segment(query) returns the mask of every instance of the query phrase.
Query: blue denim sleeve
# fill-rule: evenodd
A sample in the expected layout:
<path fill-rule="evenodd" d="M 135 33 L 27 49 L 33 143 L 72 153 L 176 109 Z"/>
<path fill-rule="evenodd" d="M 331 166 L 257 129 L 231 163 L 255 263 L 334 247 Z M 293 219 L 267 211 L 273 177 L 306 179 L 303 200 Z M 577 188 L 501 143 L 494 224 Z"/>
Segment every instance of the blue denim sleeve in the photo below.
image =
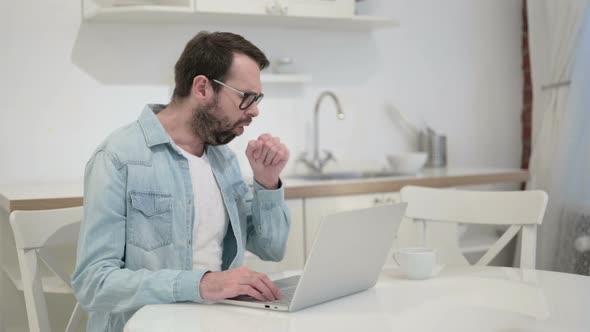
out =
<path fill-rule="evenodd" d="M 183 301 L 203 302 L 199 290 L 199 283 L 205 271 L 185 271 L 165 269 L 156 271 L 142 270 L 135 271 L 125 268 L 126 220 L 126 192 L 125 168 L 118 165 L 117 160 L 106 151 L 98 151 L 89 162 L 86 169 L 84 195 L 84 217 L 78 242 L 77 265 L 72 278 L 72 285 L 77 299 L 87 311 L 122 312 L 133 310 L 148 304 L 169 303 Z"/>
<path fill-rule="evenodd" d="M 248 226 L 247 243 L 246 248 L 264 260 L 279 261 L 284 257 L 289 230 L 291 221 L 290 212 L 284 200 L 284 188 L 281 182 L 277 190 L 267 190 L 254 180 L 254 191 L 252 196 L 251 207 L 251 216 L 248 221 Z"/>

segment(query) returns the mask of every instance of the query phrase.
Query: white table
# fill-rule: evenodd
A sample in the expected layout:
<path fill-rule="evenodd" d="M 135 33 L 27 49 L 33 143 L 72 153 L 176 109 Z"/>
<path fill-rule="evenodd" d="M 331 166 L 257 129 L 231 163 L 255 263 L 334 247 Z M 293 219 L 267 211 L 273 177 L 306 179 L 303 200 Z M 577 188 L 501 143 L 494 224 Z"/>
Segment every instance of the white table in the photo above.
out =
<path fill-rule="evenodd" d="M 462 331 L 526 332 L 541 331 L 577 332 L 590 331 L 590 277 L 543 271 L 493 267 L 475 267 L 453 268 L 445 267 L 437 277 L 422 281 L 405 280 L 397 269 L 385 269 L 376 287 L 366 291 L 292 313 L 278 312 L 219 304 L 206 305 L 189 303 L 145 306 L 136 313 L 126 325 L 125 332 L 173 331 L 177 332 L 224 331 L 254 331 L 258 332 L 303 331 L 372 332 L 391 331 Z"/>

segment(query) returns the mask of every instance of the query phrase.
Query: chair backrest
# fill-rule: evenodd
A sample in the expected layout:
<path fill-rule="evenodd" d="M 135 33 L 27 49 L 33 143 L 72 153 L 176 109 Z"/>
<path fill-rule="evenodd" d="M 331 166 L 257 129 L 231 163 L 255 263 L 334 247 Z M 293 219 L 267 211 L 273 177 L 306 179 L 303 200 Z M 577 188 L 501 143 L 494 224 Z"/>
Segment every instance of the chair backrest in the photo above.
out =
<path fill-rule="evenodd" d="M 53 246 L 73 246 L 77 241 L 80 226 L 83 215 L 83 207 L 61 209 L 30 211 L 13 211 L 10 215 L 10 223 L 14 234 L 23 286 L 27 311 L 27 317 L 30 331 L 50 331 L 50 325 L 44 293 L 44 287 L 41 270 L 38 261 L 40 260 L 67 285 L 71 285 L 69 273 L 65 271 L 60 261 L 50 254 L 45 248 Z M 77 303 L 66 331 L 72 330 L 78 324 L 81 317 L 80 307 Z"/>
<path fill-rule="evenodd" d="M 542 223 L 547 203 L 547 193 L 538 190 L 526 191 L 476 191 L 440 189 L 412 186 L 407 186 L 401 189 L 401 199 L 409 204 L 405 216 L 416 221 L 424 221 L 428 224 L 433 221 L 452 223 L 499 225 L 510 226 L 498 240 L 479 260 L 476 265 L 488 265 L 515 235 L 521 232 L 520 267 L 533 269 L 535 265 L 536 253 L 536 238 L 537 226 Z"/>

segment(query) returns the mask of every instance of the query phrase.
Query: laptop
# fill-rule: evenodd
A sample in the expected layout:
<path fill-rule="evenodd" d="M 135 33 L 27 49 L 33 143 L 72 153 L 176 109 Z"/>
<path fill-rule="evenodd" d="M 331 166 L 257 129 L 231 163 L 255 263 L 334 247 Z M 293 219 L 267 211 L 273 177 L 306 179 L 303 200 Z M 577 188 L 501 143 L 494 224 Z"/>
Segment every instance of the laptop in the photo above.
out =
<path fill-rule="evenodd" d="M 399 203 L 333 214 L 325 217 L 322 222 L 316 235 L 312 248 L 301 275 L 293 276 L 273 281 L 280 289 L 283 297 L 279 300 L 263 302 L 249 296 L 241 296 L 220 301 L 221 303 L 273 310 L 292 312 L 318 304 L 369 289 L 375 285 L 384 265 L 405 212 L 407 203 Z"/>

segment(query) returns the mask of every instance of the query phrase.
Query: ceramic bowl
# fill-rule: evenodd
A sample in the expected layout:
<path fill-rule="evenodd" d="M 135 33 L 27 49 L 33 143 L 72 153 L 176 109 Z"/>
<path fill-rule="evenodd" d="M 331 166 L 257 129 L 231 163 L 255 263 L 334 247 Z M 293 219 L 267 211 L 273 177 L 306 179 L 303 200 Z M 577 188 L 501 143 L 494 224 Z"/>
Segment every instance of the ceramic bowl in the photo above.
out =
<path fill-rule="evenodd" d="M 414 174 L 420 172 L 424 166 L 427 160 L 427 153 L 423 152 L 407 152 L 409 153 L 392 154 L 388 155 L 387 158 L 392 171 L 403 174 Z"/>

